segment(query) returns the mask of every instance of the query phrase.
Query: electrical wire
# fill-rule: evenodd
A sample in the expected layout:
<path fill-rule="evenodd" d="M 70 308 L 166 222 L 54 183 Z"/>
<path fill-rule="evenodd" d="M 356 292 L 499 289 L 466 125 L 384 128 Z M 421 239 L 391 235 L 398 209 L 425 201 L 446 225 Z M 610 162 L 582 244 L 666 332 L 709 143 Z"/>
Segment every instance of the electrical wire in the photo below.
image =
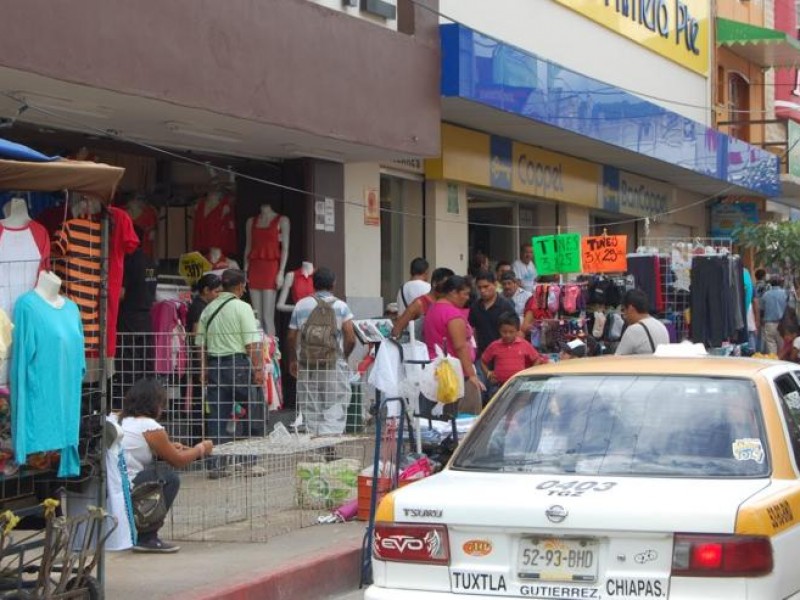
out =
<path fill-rule="evenodd" d="M 25 111 L 33 111 L 70 124 L 83 130 L 128 143 L 171 158 L 208 169 L 210 163 L 201 161 L 190 156 L 129 137 L 116 130 L 103 130 L 79 120 L 39 106 L 16 97 L 8 91 L 2 91 L 1 95 L 25 107 Z M 438 217 L 395 209 L 380 207 L 382 213 L 439 222 L 481 227 L 488 227 L 518 231 L 553 231 L 555 226 L 528 226 L 481 222 Z M 298 188 L 239 172 L 231 168 L 212 165 L 214 171 L 289 192 L 301 194 L 322 200 L 326 199 L 363 209 L 363 202 L 349 200 Z M 718 193 L 703 198 L 692 203 L 646 217 L 636 217 L 589 227 L 598 228 L 644 222 L 656 221 L 660 218 L 690 209 L 715 199 L 737 188 L 732 184 L 721 189 Z M 799 138 L 780 158 L 784 159 L 800 140 Z M 560 229 L 564 232 L 572 231 L 566 226 Z M 559 205 L 557 201 L 545 199 Z"/>

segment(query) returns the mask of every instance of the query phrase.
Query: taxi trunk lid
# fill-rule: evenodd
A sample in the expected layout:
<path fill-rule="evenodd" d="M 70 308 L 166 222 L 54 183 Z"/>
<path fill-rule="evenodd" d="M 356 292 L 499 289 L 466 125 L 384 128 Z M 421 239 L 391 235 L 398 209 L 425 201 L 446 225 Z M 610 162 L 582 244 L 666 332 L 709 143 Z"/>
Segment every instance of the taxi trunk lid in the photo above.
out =
<path fill-rule="evenodd" d="M 733 533 L 739 504 L 769 484 L 769 479 L 716 480 L 515 474 L 486 474 L 450 470 L 396 492 L 394 500 L 395 521 L 447 524 L 450 550 L 450 583 L 452 592 L 549 598 L 667 598 L 669 590 L 674 533 Z"/>

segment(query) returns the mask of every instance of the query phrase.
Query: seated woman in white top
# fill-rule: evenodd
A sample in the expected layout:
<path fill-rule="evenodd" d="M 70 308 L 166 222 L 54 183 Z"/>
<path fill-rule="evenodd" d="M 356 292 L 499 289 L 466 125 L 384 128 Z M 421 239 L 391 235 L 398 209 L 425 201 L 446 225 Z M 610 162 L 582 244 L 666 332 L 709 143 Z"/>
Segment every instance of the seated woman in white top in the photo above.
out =
<path fill-rule="evenodd" d="M 132 488 L 141 483 L 161 480 L 165 482 L 164 493 L 167 509 L 171 508 L 179 489 L 180 483 L 178 475 L 168 467 L 162 465 L 156 468 L 155 461 L 157 456 L 174 467 L 183 467 L 196 460 L 212 454 L 213 442 L 204 440 L 190 448 L 170 440 L 163 426 L 157 422 L 166 404 L 166 391 L 158 381 L 151 379 L 139 379 L 128 391 L 123 402 L 123 410 L 118 419 L 123 432 L 122 446 Z M 158 536 L 158 531 L 164 524 L 160 523 L 145 531 L 137 530 L 137 544 L 133 547 L 134 552 L 148 552 L 171 553 L 179 551 L 179 547 L 162 541 Z"/>

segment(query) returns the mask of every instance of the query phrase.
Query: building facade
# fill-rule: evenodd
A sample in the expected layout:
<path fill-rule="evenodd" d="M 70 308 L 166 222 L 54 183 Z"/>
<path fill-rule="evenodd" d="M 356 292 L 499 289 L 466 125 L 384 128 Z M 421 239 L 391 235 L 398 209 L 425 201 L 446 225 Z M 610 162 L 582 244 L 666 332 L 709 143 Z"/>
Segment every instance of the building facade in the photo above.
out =
<path fill-rule="evenodd" d="M 426 163 L 428 214 L 434 219 L 426 230 L 428 254 L 437 263 L 464 270 L 471 253 L 480 250 L 494 259 L 515 259 L 519 244 L 534 235 L 570 231 L 586 234 L 625 233 L 631 250 L 649 238 L 691 238 L 708 235 L 708 204 L 715 198 L 732 195 L 767 197 L 779 194 L 778 161 L 775 155 L 760 147 L 717 131 L 713 126 L 713 21 L 708 1 L 652 3 L 652 11 L 639 14 L 638 3 L 588 3 L 575 0 L 548 0 L 534 3 L 510 0 L 491 13 L 480 0 L 442 0 L 442 156 Z"/>
<path fill-rule="evenodd" d="M 359 313 L 371 316 L 382 312 L 380 239 L 386 227 L 367 204 L 370 197 L 385 187 L 406 212 L 422 215 L 421 159 L 439 153 L 439 37 L 436 0 L 355 2 L 298 0 L 206 2 L 90 2 L 79 8 L 35 2 L 3 2 L 4 22 L 14 24 L 0 43 L 0 118 L 4 118 L 3 136 L 51 152 L 88 156 L 128 167 L 119 200 L 140 196 L 156 207 L 160 215 L 157 250 L 162 272 L 177 272 L 177 257 L 193 248 L 192 225 L 194 206 L 209 190 L 211 166 L 244 174 L 235 178 L 237 245 L 234 257 L 242 265 L 247 221 L 266 203 L 291 220 L 289 269 L 308 261 L 333 268 L 338 275 L 338 293 L 348 298 Z M 422 251 L 422 242 L 409 232 L 404 242 L 409 256 Z"/>

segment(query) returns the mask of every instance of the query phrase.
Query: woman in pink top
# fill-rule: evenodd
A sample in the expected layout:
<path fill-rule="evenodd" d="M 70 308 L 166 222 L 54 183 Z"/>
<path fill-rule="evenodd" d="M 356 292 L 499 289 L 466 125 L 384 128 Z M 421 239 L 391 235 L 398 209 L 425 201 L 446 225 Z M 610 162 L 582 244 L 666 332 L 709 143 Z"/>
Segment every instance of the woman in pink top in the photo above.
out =
<path fill-rule="evenodd" d="M 441 298 L 429 308 L 425 318 L 424 329 L 424 337 L 431 360 L 435 358 L 437 345 L 451 355 L 456 357 L 460 360 L 466 381 L 465 396 L 459 402 L 459 411 L 479 414 L 481 407 L 481 391 L 486 390 L 478 377 L 474 364 L 476 350 L 472 335 L 472 329 L 467 320 L 467 314 L 464 308 L 470 297 L 470 284 L 465 278 L 458 276 L 451 276 L 440 287 Z"/>

